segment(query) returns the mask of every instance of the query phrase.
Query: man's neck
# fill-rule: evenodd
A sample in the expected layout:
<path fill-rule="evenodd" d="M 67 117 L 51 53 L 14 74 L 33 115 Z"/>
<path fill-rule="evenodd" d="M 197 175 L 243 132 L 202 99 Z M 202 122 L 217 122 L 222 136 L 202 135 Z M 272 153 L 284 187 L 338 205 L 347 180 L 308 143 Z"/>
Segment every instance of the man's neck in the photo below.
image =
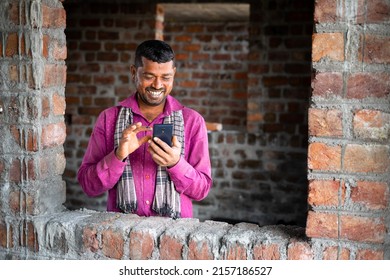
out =
<path fill-rule="evenodd" d="M 155 106 L 150 106 L 145 104 L 137 98 L 138 106 L 139 104 L 140 111 L 145 118 L 150 122 L 151 122 L 160 115 L 163 111 L 165 106 L 165 102 L 159 105 Z"/>

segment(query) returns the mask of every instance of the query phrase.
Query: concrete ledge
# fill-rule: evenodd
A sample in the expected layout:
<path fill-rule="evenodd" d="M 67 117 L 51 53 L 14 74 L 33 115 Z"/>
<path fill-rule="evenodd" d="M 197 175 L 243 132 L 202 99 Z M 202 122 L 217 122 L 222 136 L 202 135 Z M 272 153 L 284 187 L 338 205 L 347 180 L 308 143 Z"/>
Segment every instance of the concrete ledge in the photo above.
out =
<path fill-rule="evenodd" d="M 136 215 L 106 212 L 98 212 L 84 209 L 77 211 L 65 211 L 55 214 L 24 219 L 19 217 L 9 218 L 0 223 L 2 238 L 0 245 L 0 259 L 75 259 L 80 260 L 109 259 L 157 260 L 161 259 L 182 260 L 213 259 L 218 260 L 231 259 L 289 259 L 289 254 L 302 259 L 312 258 L 313 254 L 299 249 L 291 253 L 288 248 L 301 244 L 310 251 L 311 243 L 304 235 L 304 229 L 291 226 L 278 226 L 260 227 L 254 224 L 244 223 L 233 225 L 223 222 L 209 221 L 201 222 L 197 219 L 185 219 L 173 220 L 169 218 L 157 217 L 140 217 Z"/>

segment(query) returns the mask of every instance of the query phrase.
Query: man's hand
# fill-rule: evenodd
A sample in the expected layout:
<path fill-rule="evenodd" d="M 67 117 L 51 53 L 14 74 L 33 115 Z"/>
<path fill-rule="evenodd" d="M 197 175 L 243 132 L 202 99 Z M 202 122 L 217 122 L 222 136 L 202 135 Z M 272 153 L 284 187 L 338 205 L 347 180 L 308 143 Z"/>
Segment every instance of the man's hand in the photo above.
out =
<path fill-rule="evenodd" d="M 148 135 L 143 137 L 139 139 L 137 137 L 137 133 L 143 131 L 147 131 L 152 130 L 151 128 L 143 126 L 141 122 L 140 122 L 133 124 L 128 127 L 122 132 L 122 136 L 119 142 L 119 146 L 117 148 L 115 152 L 116 157 L 120 160 L 123 161 L 126 157 L 137 149 L 143 144 L 147 142 L 147 141 L 152 137 Z"/>
<path fill-rule="evenodd" d="M 157 137 L 153 138 L 153 141 L 149 139 L 149 146 L 148 150 L 152 156 L 152 159 L 160 166 L 171 167 L 177 164 L 180 159 L 181 153 L 181 144 L 178 140 L 176 136 L 173 136 L 172 141 L 172 148 L 163 141 Z"/>

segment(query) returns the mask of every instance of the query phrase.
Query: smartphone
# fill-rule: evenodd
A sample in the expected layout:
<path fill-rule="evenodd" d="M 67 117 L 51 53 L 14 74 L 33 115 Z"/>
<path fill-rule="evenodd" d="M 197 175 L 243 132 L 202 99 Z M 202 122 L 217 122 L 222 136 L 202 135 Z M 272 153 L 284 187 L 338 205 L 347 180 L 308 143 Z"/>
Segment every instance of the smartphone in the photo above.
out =
<path fill-rule="evenodd" d="M 155 124 L 153 127 L 153 137 L 157 137 L 166 143 L 171 147 L 172 146 L 173 128 L 173 124 Z"/>

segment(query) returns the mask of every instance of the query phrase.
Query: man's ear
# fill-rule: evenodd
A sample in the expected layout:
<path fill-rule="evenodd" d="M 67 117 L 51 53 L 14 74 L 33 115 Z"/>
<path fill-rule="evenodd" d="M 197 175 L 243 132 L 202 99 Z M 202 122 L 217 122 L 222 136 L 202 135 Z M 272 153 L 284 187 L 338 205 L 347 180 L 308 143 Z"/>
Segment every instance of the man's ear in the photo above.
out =
<path fill-rule="evenodd" d="M 135 77 L 136 75 L 137 69 L 135 65 L 131 65 L 130 68 L 131 77 L 133 81 L 135 81 Z"/>

